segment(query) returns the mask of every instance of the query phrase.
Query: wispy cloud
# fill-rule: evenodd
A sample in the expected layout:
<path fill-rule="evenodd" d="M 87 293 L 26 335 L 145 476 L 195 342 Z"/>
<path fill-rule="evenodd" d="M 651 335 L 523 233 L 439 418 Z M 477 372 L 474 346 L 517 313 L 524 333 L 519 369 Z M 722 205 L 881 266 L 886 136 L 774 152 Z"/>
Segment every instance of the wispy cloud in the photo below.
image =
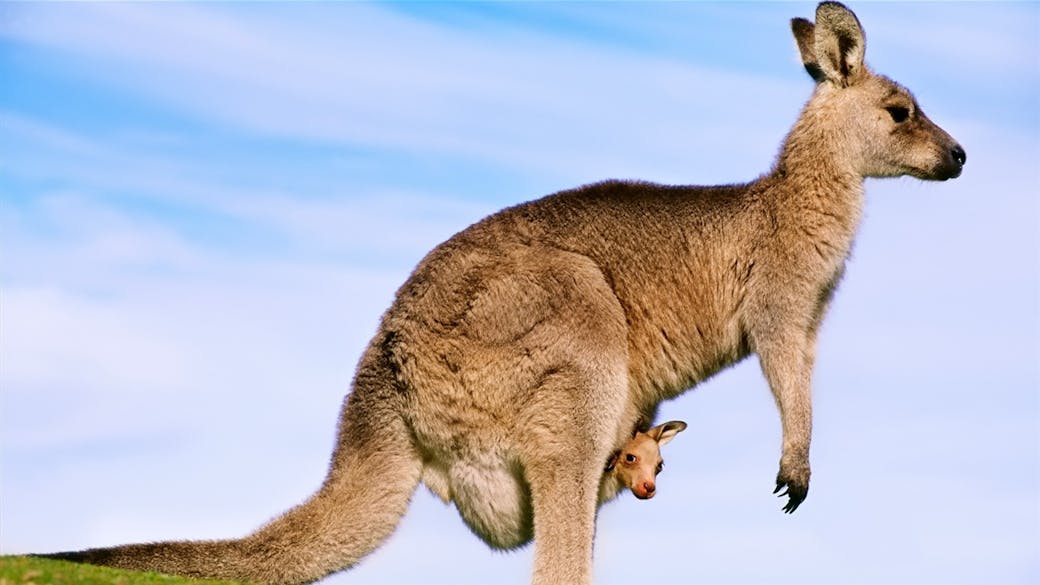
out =
<path fill-rule="evenodd" d="M 710 145 L 720 158 L 691 164 L 714 167 L 722 156 L 746 149 L 748 143 L 767 145 L 760 155 L 760 168 L 769 158 L 786 122 L 759 116 L 751 109 L 743 117 L 721 120 L 699 117 L 695 127 L 675 113 L 710 111 L 722 96 L 762 94 L 796 103 L 808 93 L 808 84 L 799 77 L 790 82 L 723 72 L 665 58 L 643 56 L 534 34 L 513 34 L 508 44 L 489 45 L 482 35 L 441 29 L 374 6 L 308 7 L 301 18 L 281 20 L 278 7 L 238 16 L 213 6 L 164 6 L 114 5 L 81 5 L 74 9 L 32 8 L 33 26 L 10 27 L 7 37 L 62 51 L 97 78 L 220 123 L 278 136 L 463 155 L 507 166 L 562 173 L 612 164 L 623 175 L 653 166 L 677 174 L 690 142 Z M 732 140 L 737 127 L 744 135 L 761 133 L 761 140 Z M 125 35 L 108 35 L 107 30 L 125 30 Z M 638 153 L 656 151 L 653 161 Z"/>

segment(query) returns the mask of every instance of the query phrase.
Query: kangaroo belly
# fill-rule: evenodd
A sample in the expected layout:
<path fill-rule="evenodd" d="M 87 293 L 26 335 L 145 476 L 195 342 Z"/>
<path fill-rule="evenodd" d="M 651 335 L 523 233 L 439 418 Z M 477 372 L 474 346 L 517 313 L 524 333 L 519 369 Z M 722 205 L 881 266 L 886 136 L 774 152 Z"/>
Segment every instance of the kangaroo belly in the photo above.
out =
<path fill-rule="evenodd" d="M 533 538 L 533 517 L 530 492 L 519 465 L 500 457 L 486 455 L 484 456 L 452 461 L 434 460 L 428 461 L 424 469 L 423 480 L 432 492 L 446 502 L 453 502 L 467 526 L 491 547 L 501 549 L 514 549 L 527 543 Z"/>

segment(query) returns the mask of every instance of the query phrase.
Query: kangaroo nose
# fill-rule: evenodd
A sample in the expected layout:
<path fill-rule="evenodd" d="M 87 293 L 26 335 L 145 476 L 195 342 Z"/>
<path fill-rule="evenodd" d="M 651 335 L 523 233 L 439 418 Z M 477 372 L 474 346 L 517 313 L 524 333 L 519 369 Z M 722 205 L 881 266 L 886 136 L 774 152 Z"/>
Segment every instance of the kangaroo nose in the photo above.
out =
<path fill-rule="evenodd" d="M 966 161 L 966 153 L 961 145 L 957 144 L 952 148 L 951 153 L 953 158 L 959 165 L 963 166 Z"/>

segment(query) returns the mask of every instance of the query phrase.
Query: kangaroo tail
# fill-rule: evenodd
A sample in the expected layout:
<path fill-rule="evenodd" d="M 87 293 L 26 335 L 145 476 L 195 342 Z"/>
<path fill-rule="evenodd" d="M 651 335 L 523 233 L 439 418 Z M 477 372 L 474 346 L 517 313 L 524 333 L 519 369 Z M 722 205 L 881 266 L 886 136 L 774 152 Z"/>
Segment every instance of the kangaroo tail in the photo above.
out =
<path fill-rule="evenodd" d="M 381 367 L 388 362 L 374 343 L 363 359 L 341 415 L 337 444 L 326 481 L 312 497 L 244 538 L 231 540 L 165 542 L 128 545 L 38 556 L 99 565 L 196 577 L 282 584 L 308 583 L 354 565 L 388 538 L 407 509 L 421 475 L 422 463 L 400 409 L 401 392 L 395 381 L 393 368 Z"/>

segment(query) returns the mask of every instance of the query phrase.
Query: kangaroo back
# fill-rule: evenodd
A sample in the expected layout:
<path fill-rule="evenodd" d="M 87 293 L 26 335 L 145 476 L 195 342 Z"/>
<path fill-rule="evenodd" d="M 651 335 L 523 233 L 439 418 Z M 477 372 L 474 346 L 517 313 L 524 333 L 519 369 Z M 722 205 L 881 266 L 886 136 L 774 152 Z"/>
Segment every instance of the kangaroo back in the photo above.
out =
<path fill-rule="evenodd" d="M 282 584 L 308 583 L 354 565 L 391 535 L 408 506 L 420 478 L 422 465 L 404 421 L 400 418 L 392 374 L 376 348 L 370 347 L 360 364 L 352 393 L 348 395 L 341 414 L 337 444 L 328 476 L 320 489 L 309 499 L 242 539 L 145 543 L 39 556 L 120 568 L 206 578 Z"/>

